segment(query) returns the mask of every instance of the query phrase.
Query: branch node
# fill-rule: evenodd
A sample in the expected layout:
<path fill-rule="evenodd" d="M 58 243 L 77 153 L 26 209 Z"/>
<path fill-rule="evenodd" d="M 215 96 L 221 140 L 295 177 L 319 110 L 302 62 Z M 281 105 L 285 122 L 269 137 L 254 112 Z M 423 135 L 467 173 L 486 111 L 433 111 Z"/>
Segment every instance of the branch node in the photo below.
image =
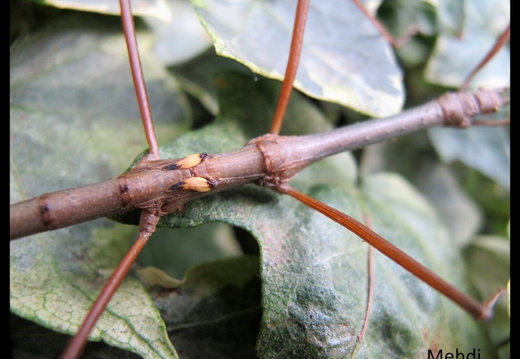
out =
<path fill-rule="evenodd" d="M 274 134 L 266 134 L 250 141 L 249 144 L 256 145 L 263 157 L 266 170 L 265 172 L 265 176 L 256 182 L 259 185 L 268 187 L 279 193 L 287 193 L 284 189 L 287 183 L 298 171 L 289 171 L 286 162 L 286 157 L 283 147 L 278 140 L 279 140 L 281 136 Z"/>
<path fill-rule="evenodd" d="M 465 92 L 449 93 L 439 98 L 438 102 L 441 107 L 444 114 L 444 125 L 446 126 L 460 128 L 466 128 L 472 125 L 471 117 L 478 114 L 487 114 L 495 112 L 504 104 L 504 102 L 496 91 L 481 90 L 474 93 Z"/>

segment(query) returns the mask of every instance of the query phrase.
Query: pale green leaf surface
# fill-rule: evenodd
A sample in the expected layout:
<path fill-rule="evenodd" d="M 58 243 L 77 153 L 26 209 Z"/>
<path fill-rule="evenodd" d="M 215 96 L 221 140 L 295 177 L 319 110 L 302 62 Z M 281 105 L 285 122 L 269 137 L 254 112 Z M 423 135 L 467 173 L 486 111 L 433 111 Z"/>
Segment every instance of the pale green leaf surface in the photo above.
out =
<path fill-rule="evenodd" d="M 55 190 L 90 183 L 81 179 L 92 171 L 81 166 L 87 162 L 77 160 L 75 156 L 82 154 L 91 162 L 99 166 L 99 170 L 88 179 L 92 182 L 107 179 L 123 171 L 128 165 L 128 154 L 122 149 L 136 147 L 135 155 L 146 146 L 127 59 L 126 49 L 118 18 L 108 19 L 88 14 L 78 18 L 71 16 L 53 24 L 52 29 L 15 46 L 11 53 L 11 134 L 13 167 L 19 166 L 23 158 L 34 159 L 37 153 L 52 150 L 57 144 L 72 157 L 65 157 L 58 151 L 42 157 L 41 162 L 25 170 L 35 176 L 23 179 L 22 187 L 30 188 L 29 183 L 41 183 L 49 176 L 40 176 L 38 172 L 47 170 L 49 165 L 57 164 L 55 176 L 58 180 L 48 190 Z M 152 56 L 143 56 L 142 62 L 145 69 L 152 110 L 157 118 L 155 124 L 159 142 L 164 142 L 175 134 L 188 129 L 191 123 L 185 98 L 178 90 L 175 80 L 158 65 Z M 24 194 L 23 199 L 43 193 L 41 187 L 33 186 L 34 190 Z M 38 146 L 27 153 L 17 153 L 18 149 L 29 145 Z M 141 36 L 141 47 L 144 51 L 150 44 L 149 38 Z M 27 122 L 35 117 L 40 129 Z M 90 153 L 84 149 L 90 146 L 96 148 L 97 153 Z"/>
<path fill-rule="evenodd" d="M 432 128 L 428 130 L 429 136 L 441 158 L 447 163 L 459 160 L 463 162 L 469 166 L 478 170 L 485 175 L 501 184 L 505 189 L 509 190 L 510 186 L 510 151 L 509 136 L 505 128 L 501 127 L 474 127 L 461 131 L 456 129 L 436 128 Z"/>
<path fill-rule="evenodd" d="M 420 174 L 421 192 L 429 199 L 430 203 L 434 206 L 455 240 L 461 248 L 469 243 L 482 225 L 482 213 L 476 204 L 464 191 L 456 180 L 454 173 L 445 165 L 435 163 L 424 169 Z"/>
<path fill-rule="evenodd" d="M 352 2 L 318 1 L 311 2 L 300 63 L 294 87 L 313 97 L 342 104 L 364 113 L 375 116 L 386 116 L 400 112 L 404 101 L 404 91 L 401 71 L 396 63 L 392 49 L 381 37 L 376 29 Z M 295 2 L 275 1 L 269 2 L 269 6 L 261 1 L 227 2 L 205 1 L 193 1 L 204 25 L 212 38 L 218 54 L 235 59 L 260 74 L 271 78 L 282 79 L 285 72 L 295 10 Z"/>
<path fill-rule="evenodd" d="M 144 21 L 150 26 L 156 37 L 156 41 L 154 47 L 154 51 L 157 58 L 163 65 L 168 66 L 176 65 L 187 61 L 200 54 L 211 46 L 211 39 L 201 25 L 192 6 L 188 1 L 180 0 L 167 0 L 165 5 L 168 9 L 168 13 L 172 15 L 166 22 L 162 19 L 154 17 L 144 17 Z"/>
<path fill-rule="evenodd" d="M 434 0 L 437 9 L 438 17 L 438 23 L 439 25 L 445 33 L 451 36 L 457 36 L 463 33 L 463 29 L 465 22 L 465 6 L 466 0 Z"/>
<path fill-rule="evenodd" d="M 82 321 L 105 279 L 99 269 L 90 267 L 84 262 L 78 260 L 77 255 L 87 256 L 81 242 L 74 244 L 74 237 L 69 235 L 65 242 L 51 235 L 46 235 L 21 240 L 15 245 L 11 245 L 11 274 L 10 278 L 11 294 L 11 310 L 42 325 L 65 333 L 74 334 Z M 135 279 L 128 278 L 114 296 L 108 308 L 91 335 L 90 340 L 103 340 L 108 343 L 140 354 L 150 358 L 166 358 L 175 357 L 175 352 L 167 337 L 164 325 L 148 294 Z M 100 235 L 116 238 L 113 230 L 105 230 Z M 93 237 L 93 243 L 101 243 L 100 238 Z M 32 248 L 38 248 L 38 254 L 31 253 Z M 126 237 L 131 238 L 131 232 L 127 231 Z"/>
<path fill-rule="evenodd" d="M 509 279 L 510 275 L 510 246 L 509 242 L 506 238 L 487 236 L 479 236 L 465 252 L 471 267 L 471 275 L 476 286 L 481 293 L 491 292 L 497 288 L 493 283 L 501 283 L 505 284 Z M 484 268 L 480 263 L 488 263 Z"/>
<path fill-rule="evenodd" d="M 424 134 L 416 134 L 404 139 L 372 145 L 364 151 L 361 164 L 362 168 L 362 176 L 367 176 L 372 173 L 383 171 L 392 171 L 400 173 L 410 180 L 421 192 L 435 209 L 455 240 L 461 248 L 470 242 L 483 224 L 482 212 L 473 199 L 467 195 L 456 179 L 455 174 L 446 164 L 441 164 L 426 157 L 424 151 L 426 146 Z M 403 155 L 403 148 L 414 148 L 414 151 L 407 151 Z"/>
<path fill-rule="evenodd" d="M 375 16 L 377 12 L 377 10 L 380 6 L 382 2 L 382 0 L 361 0 L 361 2 L 368 11 L 372 16 Z"/>
<path fill-rule="evenodd" d="M 506 0 L 450 1 L 452 0 L 440 1 L 439 12 L 441 23 L 440 35 L 437 39 L 435 48 L 425 71 L 425 78 L 430 82 L 449 87 L 459 87 L 470 73 L 485 56 L 508 25 L 510 21 L 510 2 Z M 470 89 L 487 88 L 495 88 L 509 86 L 510 82 L 510 54 L 507 46 L 499 51 L 495 56 L 476 76 L 472 81 Z M 453 12 L 449 9 L 456 4 L 458 11 Z M 460 27 L 459 31 L 453 30 L 453 25 Z M 451 23 L 449 16 L 441 16 L 451 12 Z"/>
<path fill-rule="evenodd" d="M 459 87 L 470 73 L 489 51 L 510 22 L 510 6 L 508 1 L 478 0 L 480 1 L 440 1 L 439 8 L 440 34 L 425 71 L 425 78 L 430 82 L 450 87 Z M 509 136 L 504 128 L 481 128 L 475 127 L 464 131 L 437 129 L 430 129 L 428 133 L 437 151 L 443 160 L 447 162 L 459 160 L 499 183 L 508 190 L 510 186 Z M 486 66 L 482 68 L 470 84 L 470 89 L 506 87 L 510 85 L 510 52 L 506 44 Z M 504 111 L 497 118 L 502 119 L 510 115 Z"/>
<path fill-rule="evenodd" d="M 131 4 L 132 12 L 135 16 L 142 16 L 145 22 L 150 26 L 156 37 L 153 49 L 158 61 L 165 65 L 172 65 L 184 62 L 196 56 L 211 46 L 211 41 L 198 19 L 191 4 L 187 1 L 179 0 L 132 0 Z M 88 11 L 119 16 L 121 12 L 119 2 L 114 0 L 43 0 L 44 4 L 56 7 L 84 11 Z"/>
<path fill-rule="evenodd" d="M 465 259 L 468 264 L 468 272 L 472 281 L 480 293 L 492 293 L 498 289 L 505 289 L 510 279 L 510 244 L 507 238 L 495 236 L 478 236 L 464 252 Z M 508 294 L 504 292 L 495 305 L 494 313 L 495 319 L 486 326 L 494 343 L 504 343 L 510 336 L 510 317 L 508 308 L 509 302 Z M 509 357 L 509 346 L 502 345 L 498 353 L 501 359 Z"/>
<path fill-rule="evenodd" d="M 62 8 L 95 12 L 103 14 L 120 15 L 121 12 L 118 1 L 110 0 L 42 0 L 41 2 L 47 5 Z M 153 16 L 163 21 L 167 21 L 171 19 L 172 15 L 167 5 L 167 0 L 133 0 L 131 4 L 133 15 Z"/>

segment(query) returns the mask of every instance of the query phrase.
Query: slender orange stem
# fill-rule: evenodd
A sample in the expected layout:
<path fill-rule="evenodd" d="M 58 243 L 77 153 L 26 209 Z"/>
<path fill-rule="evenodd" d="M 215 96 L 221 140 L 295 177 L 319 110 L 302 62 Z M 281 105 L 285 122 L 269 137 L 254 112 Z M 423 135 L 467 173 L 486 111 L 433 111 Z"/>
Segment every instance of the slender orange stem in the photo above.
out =
<path fill-rule="evenodd" d="M 297 6 L 295 19 L 289 55 L 288 61 L 284 78 L 277 106 L 271 125 L 270 133 L 279 135 L 284 118 L 298 68 L 303 43 L 303 39 L 310 0 L 299 0 Z"/>
<path fill-rule="evenodd" d="M 149 227 L 144 230 L 140 230 L 139 237 L 115 270 L 103 288 L 75 336 L 72 339 L 62 355 L 61 359 L 67 359 L 78 358 L 83 351 L 88 340 L 88 337 L 116 291 L 120 286 L 126 275 L 153 232 Z M 153 229 L 159 218 L 152 215 L 153 221 L 156 218 L 155 224 L 151 223 Z M 141 219 L 146 214 L 143 213 Z"/>
<path fill-rule="evenodd" d="M 158 144 L 154 128 L 151 110 L 141 65 L 138 49 L 133 18 L 131 11 L 130 0 L 120 0 L 121 14 L 122 21 L 129 57 L 131 71 L 144 129 L 149 148 L 150 159 L 159 159 Z"/>
<path fill-rule="evenodd" d="M 347 228 L 408 271 L 415 275 L 436 290 L 443 294 L 471 314 L 475 319 L 482 320 L 491 318 L 492 313 L 490 307 L 482 304 L 461 292 L 402 251 L 394 245 L 361 223 L 349 216 L 323 203 L 287 186 L 284 190 L 288 194 Z"/>
<path fill-rule="evenodd" d="M 459 91 L 462 92 L 466 91 L 470 83 L 473 79 L 476 74 L 483 68 L 510 39 L 510 23 L 502 34 L 497 40 L 493 46 L 490 50 L 477 66 L 471 71 L 462 85 Z"/>

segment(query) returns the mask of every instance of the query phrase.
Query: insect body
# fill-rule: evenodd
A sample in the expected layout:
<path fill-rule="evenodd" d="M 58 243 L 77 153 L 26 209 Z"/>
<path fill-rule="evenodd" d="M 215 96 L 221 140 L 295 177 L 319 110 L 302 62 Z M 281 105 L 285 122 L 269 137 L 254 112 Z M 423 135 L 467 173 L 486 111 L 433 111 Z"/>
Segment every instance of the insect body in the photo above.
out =
<path fill-rule="evenodd" d="M 366 309 L 366 245 L 343 229 L 334 225 L 287 197 L 277 197 L 269 191 L 254 186 L 221 193 L 188 206 L 186 211 L 165 218 L 164 225 L 190 226 L 220 220 L 245 228 L 256 236 L 262 249 L 263 320 L 258 341 L 260 354 L 268 357 L 290 353 L 309 353 L 314 357 L 342 357 L 348 353 L 368 358 L 372 352 L 386 352 L 395 357 L 424 355 L 430 349 L 443 349 L 447 353 L 457 343 L 488 343 L 483 331 L 464 313 L 385 259 L 376 261 L 375 296 L 368 332 L 363 342 L 358 345 L 357 338 Z M 11 255 L 12 310 L 69 333 L 74 332 L 109 271 L 119 259 L 130 238 L 129 228 L 104 221 L 36 236 L 12 245 Z M 223 287 L 209 274 L 222 273 L 236 263 L 231 260 L 195 268 L 180 289 L 155 292 L 154 297 L 166 319 L 165 327 L 145 290 L 134 279 L 127 280 L 93 335 L 149 357 L 172 355 L 173 347 L 165 338 L 166 329 L 170 332 L 175 348 L 183 347 L 179 340 L 188 329 L 213 320 L 229 329 L 236 325 L 232 318 L 246 319 L 258 325 L 258 301 L 249 302 L 246 293 L 258 283 L 256 271 L 250 269 L 255 260 L 243 259 L 235 273 L 245 273 L 242 278 L 230 274 L 219 277 L 228 280 Z M 342 155 L 319 163 L 295 179 L 294 186 L 360 219 L 365 211 L 370 215 L 377 231 L 400 242 L 400 246 L 454 282 L 463 271 L 458 262 L 460 258 L 431 208 L 404 182 L 393 175 L 367 178 L 363 187 L 356 187 L 356 169 L 351 156 Z M 275 86 L 265 81 L 247 81 L 247 77 L 232 74 L 219 76 L 216 82 L 221 99 L 221 115 L 216 122 L 195 134 L 188 135 L 169 147 L 162 148 L 161 158 L 180 158 L 203 150 L 214 153 L 236 150 L 252 137 L 267 132 L 255 125 L 265 120 L 265 103 L 272 103 L 276 97 Z M 14 142 L 22 143 L 13 154 L 13 168 L 40 170 L 57 162 L 52 156 L 61 157 L 63 149 L 57 148 L 59 154 L 49 155 L 55 144 L 66 141 L 61 133 L 45 132 L 46 142 L 36 136 L 48 127 L 61 128 L 70 135 L 70 149 L 83 146 L 77 138 L 81 121 L 75 117 L 72 123 L 59 121 L 54 117 L 70 117 L 69 102 L 61 100 L 65 106 L 59 116 L 30 116 L 21 110 L 30 107 L 21 93 L 30 94 L 30 88 L 19 74 L 15 79 L 12 96 L 16 105 L 12 114 L 18 127 L 13 130 Z M 110 158 L 113 140 L 104 138 L 103 126 L 113 127 L 114 133 L 124 127 L 125 134 L 133 131 L 126 121 L 117 126 L 107 120 L 94 121 L 89 115 L 83 125 L 101 138 L 93 148 L 102 153 L 88 153 L 85 160 L 75 156 L 71 168 L 53 168 L 54 179 L 72 185 L 82 183 L 93 167 L 121 166 L 111 176 L 122 171 L 121 160 Z M 16 200 L 56 189 L 33 179 L 15 181 L 13 196 Z M 18 160 L 31 156 L 21 154 L 23 147 L 41 145 L 51 162 L 43 166 L 18 164 Z M 297 119 L 315 110 L 306 99 L 296 95 L 291 110 L 296 115 L 289 120 L 301 128 L 309 124 Z M 222 315 L 212 313 L 205 317 L 180 304 L 185 300 L 198 308 L 196 298 L 216 303 Z M 165 104 L 172 99 L 171 87 L 163 83 L 152 98 Z M 100 47 L 112 72 L 115 63 L 111 39 Z M 239 309 L 224 306 L 229 301 L 224 287 L 242 301 L 253 305 Z M 196 168 L 202 156 L 192 154 L 176 165 L 184 169 Z M 207 189 L 204 180 L 190 180 L 186 190 Z M 327 126 L 321 115 L 311 119 L 312 125 L 324 132 Z M 200 288 L 195 285 L 197 274 L 205 271 L 208 279 Z M 128 109 L 114 101 L 115 109 L 104 112 L 117 114 Z M 168 308 L 182 308 L 186 316 L 171 315 Z M 44 125 L 40 130 L 26 123 L 34 118 Z M 253 99 L 257 106 L 248 101 L 254 88 L 259 95 Z M 27 183 L 38 183 L 37 190 L 29 190 Z M 93 164 L 89 169 L 77 168 L 78 164 Z M 480 344 L 482 353 L 489 350 L 488 344 Z M 98 178 L 91 178 L 86 183 L 103 179 L 103 171 Z M 95 104 L 103 101 L 91 101 L 84 113 Z M 27 62 L 35 57 L 19 56 Z M 179 114 L 184 112 L 176 107 L 171 110 Z M 232 98 L 231 93 L 247 95 Z M 111 77 L 109 84 L 120 83 Z M 471 339 L 459 338 L 460 332 Z"/>

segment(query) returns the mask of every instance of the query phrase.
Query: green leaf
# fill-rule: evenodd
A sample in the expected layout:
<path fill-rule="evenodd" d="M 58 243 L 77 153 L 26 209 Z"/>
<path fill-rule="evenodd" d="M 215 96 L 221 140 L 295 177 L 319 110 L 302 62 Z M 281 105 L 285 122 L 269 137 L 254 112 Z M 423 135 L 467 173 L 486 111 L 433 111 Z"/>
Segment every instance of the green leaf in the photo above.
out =
<path fill-rule="evenodd" d="M 424 134 L 416 134 L 404 139 L 382 143 L 372 146 L 364 152 L 361 165 L 363 176 L 383 171 L 394 171 L 406 176 L 421 192 L 436 210 L 443 222 L 449 230 L 451 235 L 461 248 L 469 243 L 483 225 L 482 211 L 471 197 L 466 193 L 457 180 L 455 171 L 447 165 L 439 163 L 428 156 L 426 151 L 427 147 Z M 411 148 L 415 150 L 405 150 Z"/>
<path fill-rule="evenodd" d="M 417 32 L 423 35 L 433 35 L 435 32 L 435 24 L 433 20 L 434 13 L 435 8 L 431 2 L 423 0 L 397 0 L 390 2 L 385 2 L 379 10 L 379 15 L 385 22 L 385 24 L 396 38 L 404 38 Z"/>
<path fill-rule="evenodd" d="M 374 116 L 386 116 L 394 114 L 401 110 L 404 98 L 402 75 L 390 46 L 384 41 L 377 30 L 352 2 L 322 1 L 314 1 L 310 6 L 300 64 L 294 87 L 313 97 L 342 104 L 364 113 Z M 236 2 L 231 0 L 226 2 L 197 0 L 193 1 L 204 25 L 212 37 L 218 54 L 235 59 L 263 76 L 282 80 L 284 76 L 294 19 L 295 3 L 283 1 L 272 1 L 268 3 L 257 0 Z"/>
<path fill-rule="evenodd" d="M 450 87 L 459 87 L 470 73 L 490 50 L 510 22 L 509 1 L 499 1 L 481 0 L 479 1 L 439 1 L 440 35 L 437 39 L 434 50 L 425 70 L 425 77 L 430 82 Z M 448 162 L 459 160 L 501 184 L 508 191 L 510 187 L 510 169 L 509 136 L 505 128 L 484 128 L 474 127 L 463 131 L 444 129 L 429 129 L 428 134 L 442 160 Z M 506 87 L 510 85 L 510 59 L 509 48 L 505 45 L 478 73 L 470 85 L 470 89 Z M 502 110 L 496 118 L 502 119 L 510 115 Z"/>
<path fill-rule="evenodd" d="M 144 16 L 144 21 L 150 26 L 156 37 L 156 41 L 154 47 L 154 51 L 157 58 L 163 65 L 170 66 L 183 63 L 195 57 L 208 49 L 211 45 L 211 41 L 205 30 L 201 25 L 192 6 L 189 2 L 182 0 L 167 0 L 165 6 L 171 16 L 167 20 L 151 16 Z"/>
<path fill-rule="evenodd" d="M 378 19 L 383 23 L 400 45 L 395 50 L 403 67 L 408 68 L 412 68 L 424 63 L 430 54 L 431 49 L 424 44 L 424 38 L 428 36 L 434 36 L 437 30 L 435 22 L 436 8 L 431 2 L 422 0 L 393 0 L 395 1 L 385 1 L 378 11 Z M 409 93 L 412 90 L 408 88 Z"/>
<path fill-rule="evenodd" d="M 503 0 L 456 1 L 444 0 L 439 2 L 439 18 L 441 22 L 440 35 L 436 41 L 436 45 L 425 72 L 426 79 L 433 83 L 449 87 L 459 87 L 470 73 L 484 57 L 507 27 L 510 21 L 510 6 L 509 1 Z M 496 55 L 476 76 L 471 84 L 471 89 L 507 87 L 510 83 L 510 56 L 508 47 L 504 47 Z M 452 8 L 455 3 L 459 11 L 453 12 Z M 459 31 L 453 31 L 453 25 L 460 27 Z M 445 15 L 451 13 L 452 21 Z M 458 14 L 454 19 L 453 14 Z"/>
<path fill-rule="evenodd" d="M 38 2 L 59 8 L 71 9 L 85 11 L 89 11 L 103 14 L 120 15 L 120 8 L 118 2 L 109 0 L 40 0 Z M 133 14 L 137 15 L 150 16 L 166 21 L 170 19 L 172 15 L 167 6 L 167 0 L 134 0 L 131 5 Z"/>
<path fill-rule="evenodd" d="M 181 229 L 174 231 L 159 228 L 153 235 L 153 240 L 148 243 L 142 251 L 137 262 L 142 267 L 150 266 L 159 267 L 170 276 L 178 279 L 182 279 L 189 268 L 202 263 L 241 255 L 242 251 L 236 242 L 235 237 L 231 228 L 223 223 L 210 223 L 206 225 L 198 227 L 196 231 L 192 231 L 187 229 Z"/>
<path fill-rule="evenodd" d="M 255 356 L 254 349 L 262 312 L 260 300 L 261 285 L 259 274 L 259 257 L 243 256 L 203 264 L 192 268 L 188 271 L 181 287 L 175 290 L 163 291 L 156 295 L 152 294 L 166 324 L 172 341 L 181 358 L 251 358 Z"/>
<path fill-rule="evenodd" d="M 132 0 L 131 9 L 134 16 L 141 16 L 156 36 L 155 43 L 153 47 L 157 60 L 166 66 L 170 66 L 184 62 L 198 55 L 211 46 L 211 40 L 200 23 L 190 3 L 182 0 Z M 44 0 L 38 2 L 55 7 L 113 15 L 119 16 L 121 12 L 119 2 L 112 0 Z"/>
<path fill-rule="evenodd" d="M 91 234 L 90 244 L 81 239 L 81 233 L 65 233 L 40 235 L 20 240 L 12 244 L 10 253 L 11 271 L 10 279 L 11 309 L 16 314 L 58 331 L 74 335 L 108 275 L 113 267 L 106 268 L 97 263 L 89 263 L 91 252 L 95 252 L 95 245 L 102 245 L 105 251 L 114 243 L 107 243 L 106 239 L 116 240 L 118 251 L 125 248 L 120 246 L 123 239 L 132 239 L 133 229 L 121 230 L 117 228 L 101 230 Z M 91 340 L 103 340 L 108 343 L 140 354 L 152 358 L 176 357 L 175 352 L 167 337 L 166 329 L 159 314 L 149 296 L 140 283 L 134 279 L 127 278 L 117 292 L 90 337 Z M 113 256 L 111 263 L 119 261 L 121 257 Z M 92 256 L 94 261 L 101 258 L 99 254 Z"/>
<path fill-rule="evenodd" d="M 458 160 L 462 161 L 469 166 L 478 170 L 485 175 L 501 184 L 505 189 L 509 190 L 510 186 L 510 153 L 509 136 L 505 128 L 499 127 L 473 127 L 462 131 L 455 129 L 447 129 L 433 128 L 428 130 L 428 134 L 441 158 L 448 163 Z"/>
<path fill-rule="evenodd" d="M 41 32 L 18 42 L 11 52 L 11 201 L 15 202 L 51 191 L 107 179 L 121 173 L 129 164 L 129 147 L 136 156 L 145 145 L 127 59 L 125 44 L 120 28 L 120 19 L 81 14 L 61 18 Z M 135 234 L 135 229 L 115 224 L 103 219 L 70 228 L 11 242 L 11 311 L 61 332 L 74 333 L 85 316 L 107 276 L 121 259 Z M 159 314 L 145 290 L 135 279 L 129 278 L 99 323 L 101 329 L 93 333 L 92 339 L 105 341 L 149 357 L 170 357 L 174 352 Z M 152 100 L 152 108 L 159 117 L 155 127 L 163 140 L 189 127 L 190 121 L 185 101 L 174 80 L 144 51 L 143 62 Z"/>
<path fill-rule="evenodd" d="M 359 345 L 357 339 L 365 312 L 367 296 L 367 245 L 345 229 L 287 197 L 279 197 L 264 189 L 246 186 L 235 190 L 225 191 L 188 204 L 184 212 L 171 214 L 162 219 L 162 225 L 173 227 L 196 226 L 206 222 L 222 221 L 247 229 L 256 237 L 261 247 L 263 299 L 263 316 L 257 347 L 260 357 L 323 357 L 353 355 L 357 357 L 371 357 L 384 351 L 387 357 L 401 357 L 411 352 L 426 355 L 429 348 L 460 349 L 471 351 L 477 345 L 482 353 L 493 353 L 482 328 L 463 311 L 390 261 L 378 254 L 376 262 L 375 291 L 367 335 Z M 321 161 L 300 174 L 293 182 L 295 187 L 359 219 L 368 212 L 375 229 L 421 262 L 463 289 L 468 290 L 456 245 L 450 238 L 433 211 L 415 190 L 394 174 L 369 177 L 360 189 L 354 185 L 355 177 L 347 164 L 350 160 L 342 155 Z M 221 139 L 224 133 L 229 141 L 234 137 L 239 143 L 245 137 L 244 133 L 257 126 L 255 114 L 265 105 L 262 99 L 272 92 L 265 87 L 235 75 L 218 78 L 221 114 L 214 124 L 178 140 L 171 146 L 176 148 L 185 144 L 195 151 L 197 140 L 209 146 L 218 147 L 218 143 L 208 143 L 208 132 Z M 253 89 L 267 93 L 259 96 L 257 107 L 240 94 L 251 94 Z M 313 121 L 325 121 L 316 117 Z M 229 96 L 232 88 L 234 96 Z"/>
<path fill-rule="evenodd" d="M 207 52 L 187 63 L 172 67 L 170 69 L 180 81 L 184 89 L 201 103 L 211 115 L 216 116 L 219 112 L 219 108 L 214 80 L 215 74 L 220 72 L 227 71 L 241 72 L 250 74 L 253 79 L 258 80 L 258 76 L 251 72 L 248 68 L 237 62 L 228 58 L 217 56 L 213 50 Z"/>
<path fill-rule="evenodd" d="M 492 293 L 498 289 L 505 289 L 505 284 L 510 280 L 510 244 L 507 238 L 495 236 L 478 236 L 464 252 L 465 259 L 468 264 L 468 272 L 473 283 L 481 294 L 488 293 Z M 486 326 L 494 343 L 503 343 L 507 341 L 510 336 L 510 326 L 509 303 L 508 294 L 504 292 L 499 299 L 495 306 L 494 313 L 495 319 Z M 505 358 L 509 357 L 509 346 L 502 345 L 499 349 L 500 358 Z M 504 287 L 498 288 L 497 283 L 502 283 Z"/>

